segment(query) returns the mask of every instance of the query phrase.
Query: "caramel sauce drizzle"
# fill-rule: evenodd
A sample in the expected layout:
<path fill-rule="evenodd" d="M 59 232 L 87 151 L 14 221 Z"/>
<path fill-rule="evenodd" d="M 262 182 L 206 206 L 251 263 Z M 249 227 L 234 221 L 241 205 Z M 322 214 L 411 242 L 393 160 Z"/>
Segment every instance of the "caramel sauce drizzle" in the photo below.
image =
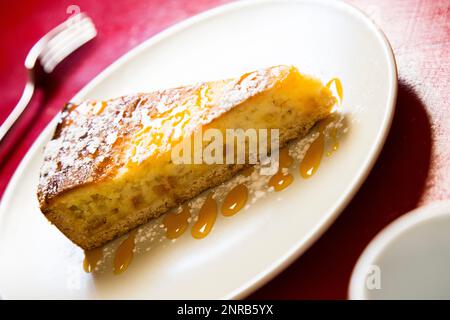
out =
<path fill-rule="evenodd" d="M 324 135 L 322 131 L 319 131 L 319 136 L 313 141 L 300 164 L 300 175 L 305 179 L 309 178 L 314 175 L 318 168 L 321 162 L 323 155 L 325 143 L 324 140 Z"/>
<path fill-rule="evenodd" d="M 197 239 L 201 239 L 207 236 L 213 227 L 217 217 L 217 203 L 212 197 L 211 193 L 206 199 L 201 208 L 198 215 L 198 220 L 193 226 L 191 230 L 191 235 Z"/>
<path fill-rule="evenodd" d="M 180 213 L 174 213 L 176 212 L 169 213 L 164 216 L 163 223 L 166 229 L 166 237 L 169 239 L 175 239 L 181 236 L 185 231 L 189 225 L 188 219 L 190 218 L 191 214 L 189 208 L 185 206 Z"/>
<path fill-rule="evenodd" d="M 332 78 L 326 85 L 327 88 L 330 89 L 332 84 L 334 83 L 335 85 L 336 91 L 339 97 L 339 105 L 342 105 L 343 95 L 343 89 L 341 81 L 339 78 Z"/>
<path fill-rule="evenodd" d="M 132 260 L 134 255 L 135 243 L 135 237 L 137 233 L 137 230 L 132 230 L 129 234 L 127 238 L 122 242 L 116 250 L 114 262 L 114 274 L 118 275 L 126 271 Z"/>
<path fill-rule="evenodd" d="M 103 112 L 107 105 L 107 102 L 105 101 L 97 101 L 94 108 L 94 113 L 97 115 L 101 114 Z"/>
<path fill-rule="evenodd" d="M 209 94 L 210 88 L 208 84 L 202 84 L 198 90 L 197 88 L 197 93 L 196 91 L 197 96 L 195 104 L 199 107 L 208 107 L 208 105 L 211 101 L 210 100 Z"/>
<path fill-rule="evenodd" d="M 292 174 L 288 173 L 285 174 L 280 171 L 279 171 L 271 177 L 268 183 L 269 187 L 273 187 L 276 192 L 282 191 L 286 188 L 293 182 L 294 178 Z"/>
<path fill-rule="evenodd" d="M 254 75 L 254 72 L 248 72 L 250 73 L 246 73 L 242 75 L 239 79 L 236 84 L 238 85 L 242 85 L 241 84 L 245 79 L 251 75 Z"/>
<path fill-rule="evenodd" d="M 325 148 L 325 128 L 336 119 L 331 116 L 319 122 L 317 130 L 319 135 L 311 144 L 300 164 L 300 173 L 302 177 L 306 179 L 310 177 L 315 174 L 322 160 Z M 334 128 L 330 131 L 334 131 L 335 141 L 332 150 L 337 150 L 338 146 L 338 142 L 336 136 L 336 131 Z"/>
<path fill-rule="evenodd" d="M 224 216 L 233 216 L 244 207 L 247 202 L 248 198 L 248 193 L 249 195 L 248 189 L 245 185 L 239 184 L 229 191 L 224 200 L 222 204 L 222 209 L 221 211 Z"/>
<path fill-rule="evenodd" d="M 104 248 L 100 247 L 87 251 L 85 251 L 85 257 L 83 263 L 83 268 L 86 273 L 90 273 L 93 272 L 96 266 L 103 256 L 103 249 Z"/>
<path fill-rule="evenodd" d="M 289 154 L 288 148 L 282 148 L 279 153 L 279 168 L 278 172 L 271 177 L 268 182 L 268 186 L 274 188 L 274 191 L 278 192 L 283 190 L 289 186 L 293 182 L 294 178 L 292 174 L 288 173 L 283 173 L 282 169 L 288 168 L 293 164 L 294 160 Z"/>

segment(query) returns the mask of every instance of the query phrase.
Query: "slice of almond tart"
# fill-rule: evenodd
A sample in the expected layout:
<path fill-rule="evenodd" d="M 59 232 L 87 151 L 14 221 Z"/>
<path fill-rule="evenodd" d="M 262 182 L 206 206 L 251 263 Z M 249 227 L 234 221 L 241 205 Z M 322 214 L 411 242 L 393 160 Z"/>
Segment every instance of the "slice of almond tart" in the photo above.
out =
<path fill-rule="evenodd" d="M 42 212 L 57 228 L 76 244 L 87 250 L 98 247 L 210 188 L 230 178 L 243 168 L 244 164 L 197 163 L 193 164 L 173 162 L 171 152 L 183 141 L 190 140 L 199 130 L 217 129 L 224 133 L 228 129 L 279 129 L 279 145 L 284 145 L 287 141 L 304 136 L 317 121 L 327 116 L 336 100 L 330 91 L 317 79 L 300 74 L 296 68 L 291 66 L 278 66 L 247 73 L 238 78 L 202 83 L 194 85 L 125 96 L 105 101 L 88 100 L 78 104 L 67 104 L 61 114 L 61 118 L 53 137 L 46 147 L 37 194 Z"/>

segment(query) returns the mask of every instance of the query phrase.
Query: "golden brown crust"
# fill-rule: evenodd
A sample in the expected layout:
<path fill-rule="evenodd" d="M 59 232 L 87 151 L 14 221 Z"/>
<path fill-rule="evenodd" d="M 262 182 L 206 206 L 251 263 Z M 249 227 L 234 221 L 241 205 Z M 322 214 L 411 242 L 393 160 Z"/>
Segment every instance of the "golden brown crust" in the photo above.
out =
<path fill-rule="evenodd" d="M 91 183 L 97 183 L 115 176 L 126 166 L 135 163 L 140 163 L 150 157 L 154 157 L 165 152 L 174 143 L 191 134 L 197 127 L 208 123 L 238 104 L 273 86 L 288 73 L 291 67 L 287 66 L 279 66 L 248 73 L 239 78 L 156 91 L 151 93 L 130 95 L 105 101 L 88 100 L 78 105 L 68 103 L 62 112 L 55 134 L 45 149 L 44 163 L 41 170 L 38 192 L 38 197 L 42 211 L 45 213 L 50 201 L 70 190 Z"/>
<path fill-rule="evenodd" d="M 90 250 L 98 247 L 145 223 L 151 219 L 159 216 L 176 205 L 182 204 L 184 201 L 194 197 L 198 194 L 198 189 L 187 189 L 184 197 L 177 200 L 175 204 L 165 203 L 155 210 L 144 209 L 138 211 L 124 219 L 120 220 L 110 228 L 106 229 L 101 232 L 93 234 L 86 238 L 86 234 L 77 232 L 69 227 L 64 223 L 65 217 L 58 212 L 53 211 L 49 211 L 47 218 L 64 234 L 76 244 L 85 250 Z M 198 182 L 200 188 L 204 188 L 213 187 L 233 177 L 244 165 L 234 165 L 229 167 L 220 167 L 215 171 L 210 172 L 211 174 L 203 177 L 202 181 Z"/>

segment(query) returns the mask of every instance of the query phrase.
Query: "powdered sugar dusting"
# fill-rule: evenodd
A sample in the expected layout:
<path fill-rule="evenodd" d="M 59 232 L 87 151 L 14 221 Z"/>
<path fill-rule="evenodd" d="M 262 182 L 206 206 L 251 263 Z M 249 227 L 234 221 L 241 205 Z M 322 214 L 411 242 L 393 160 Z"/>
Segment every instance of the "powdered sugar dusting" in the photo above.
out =
<path fill-rule="evenodd" d="M 41 170 L 38 194 L 41 205 L 61 192 L 95 181 L 117 176 L 126 172 L 129 165 L 142 162 L 154 156 L 167 152 L 184 137 L 190 136 L 195 130 L 211 121 L 247 99 L 269 88 L 282 79 L 282 74 L 289 72 L 290 66 L 278 66 L 249 73 L 243 78 L 197 84 L 197 85 L 157 91 L 152 93 L 130 95 L 102 102 L 89 100 L 78 105 L 68 104 L 60 115 L 60 121 L 54 136 L 45 149 L 44 160 Z"/>

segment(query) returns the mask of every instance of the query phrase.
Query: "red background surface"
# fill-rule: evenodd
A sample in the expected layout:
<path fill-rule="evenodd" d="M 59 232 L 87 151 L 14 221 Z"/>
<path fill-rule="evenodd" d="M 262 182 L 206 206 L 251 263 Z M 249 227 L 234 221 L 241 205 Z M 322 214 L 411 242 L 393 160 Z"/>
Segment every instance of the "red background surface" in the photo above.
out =
<path fill-rule="evenodd" d="M 384 31 L 390 40 L 397 59 L 399 75 L 399 94 L 393 125 L 382 153 L 369 177 L 348 207 L 320 240 L 286 270 L 253 294 L 249 298 L 285 299 L 346 298 L 350 274 L 357 259 L 370 240 L 385 226 L 398 217 L 423 204 L 450 197 L 450 0 L 351 0 L 352 3 L 367 13 Z M 0 123 L 4 120 L 20 97 L 26 78 L 23 63 L 28 50 L 47 31 L 68 17 L 66 10 L 69 5 L 75 4 L 93 18 L 98 30 L 98 38 L 79 50 L 59 66 L 53 75 L 55 80 L 37 95 L 18 124 L 0 147 L 0 195 L 4 192 L 11 176 L 32 143 L 65 102 L 108 65 L 132 48 L 167 27 L 192 15 L 227 2 L 223 0 L 206 0 L 186 1 L 176 0 L 58 1 L 42 0 L 38 1 L 1 1 L 0 10 Z"/>

